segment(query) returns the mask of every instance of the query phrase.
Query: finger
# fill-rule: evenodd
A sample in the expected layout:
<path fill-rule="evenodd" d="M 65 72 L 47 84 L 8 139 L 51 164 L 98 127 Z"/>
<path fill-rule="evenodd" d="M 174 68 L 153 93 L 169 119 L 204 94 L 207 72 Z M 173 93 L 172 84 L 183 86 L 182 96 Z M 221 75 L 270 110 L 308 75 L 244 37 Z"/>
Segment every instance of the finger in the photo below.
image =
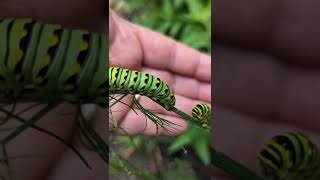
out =
<path fill-rule="evenodd" d="M 142 68 L 142 71 L 147 72 L 160 78 L 169 86 L 169 88 L 173 90 L 174 94 L 184 96 L 188 98 L 200 101 L 204 101 L 209 102 L 211 101 L 211 82 L 206 82 L 200 81 L 194 78 L 182 76 L 180 75 L 171 73 L 165 70 L 161 70 L 149 68 Z"/>
<path fill-rule="evenodd" d="M 85 0 L 75 1 L 75 0 L 66 2 L 64 1 L 59 2 L 50 0 L 48 1 L 42 1 L 34 0 L 26 2 L 21 0 L 17 0 L 15 1 L 5 1 L 0 3 L 0 17 L 19 18 L 30 18 L 47 23 L 54 24 L 60 24 L 68 28 L 76 28 L 87 29 L 91 31 L 96 32 L 103 33 L 107 31 L 107 10 L 106 1 L 101 1 L 97 0 L 91 1 Z"/>
<path fill-rule="evenodd" d="M 142 53 L 141 46 L 139 41 L 129 24 L 123 19 L 118 16 L 111 10 L 109 10 L 109 35 L 110 39 L 109 44 L 109 54 L 110 66 L 118 66 L 126 68 L 138 70 L 141 66 L 142 57 Z"/>
<path fill-rule="evenodd" d="M 174 73 L 195 78 L 203 81 L 210 82 L 211 74 L 211 60 L 210 56 L 199 52 L 195 50 L 173 40 L 158 33 L 137 25 L 132 25 L 141 43 L 143 51 L 143 65 L 153 68 L 169 70 Z"/>
<path fill-rule="evenodd" d="M 32 10 L 28 9 L 26 6 L 19 4 L 18 4 L 14 2 L 4 1 L 6 2 L 0 2 L 0 17 L 2 18 L 6 17 L 10 18 L 14 17 L 19 18 L 28 17 L 32 15 Z"/>
<path fill-rule="evenodd" d="M 168 125 L 164 123 L 161 127 L 162 122 L 158 122 L 157 124 L 146 118 L 146 116 L 139 111 L 134 112 L 133 110 L 130 110 L 126 115 L 124 119 L 121 121 L 120 126 L 122 128 L 118 130 L 117 133 L 123 135 L 135 135 L 139 134 L 150 135 L 162 135 L 175 136 L 182 133 L 186 130 L 187 124 L 185 121 L 180 118 L 168 115 L 159 114 L 155 114 L 158 116 L 164 119 L 170 123 Z"/>
<path fill-rule="evenodd" d="M 320 27 L 319 23 L 317 23 L 320 16 L 318 9 L 319 2 L 307 1 L 282 1 L 269 1 L 261 0 L 253 2 L 249 0 L 238 2 L 231 0 L 227 0 L 225 1 L 216 1 L 213 12 L 215 13 L 214 39 L 217 41 L 245 45 L 256 49 L 259 48 L 269 52 L 281 58 L 277 60 L 309 66 L 320 65 L 319 59 L 320 55 L 318 49 L 320 42 L 318 39 Z"/>
<path fill-rule="evenodd" d="M 77 137 L 73 143 L 88 162 L 92 169 L 88 169 L 85 165 L 73 152 L 68 149 L 65 150 L 59 158 L 59 159 L 48 175 L 48 180 L 58 180 L 77 179 L 81 180 L 96 179 L 107 179 L 108 175 L 108 170 L 106 162 L 102 160 L 96 152 L 87 149 L 79 142 Z M 96 110 L 94 114 L 91 118 L 95 121 L 93 121 L 93 126 L 101 138 L 107 143 L 107 110 L 103 108 L 97 107 L 88 107 L 87 105 L 87 110 L 92 111 Z M 76 173 L 68 173 L 70 172 L 78 172 Z"/>
<path fill-rule="evenodd" d="M 66 148 L 63 143 L 48 135 L 33 129 L 34 128 L 29 128 L 20 134 L 7 145 L 8 156 L 15 156 L 32 155 L 31 157 L 25 158 L 19 158 L 15 160 L 10 161 L 11 166 L 18 180 L 19 179 L 24 179 L 28 180 L 35 179 L 45 179 L 46 174 L 47 170 L 51 168 L 58 157 L 59 157 L 61 152 Z M 72 106 L 64 104 L 51 111 L 40 120 L 36 125 L 40 127 L 48 130 L 68 141 L 72 133 L 73 125 L 73 118 L 70 118 L 70 116 L 64 116 L 60 113 L 68 113 L 72 112 Z M 20 116 L 27 120 L 45 106 L 40 106 L 42 107 L 37 107 L 25 113 Z M 12 119 L 2 128 L 10 128 L 14 130 L 17 127 L 21 125 L 21 123 L 17 123 L 16 119 Z M 15 114 L 25 108 L 30 106 L 30 104 L 19 104 L 17 108 Z M 1 131 L 1 139 L 5 139 L 3 138 L 13 131 Z"/>
<path fill-rule="evenodd" d="M 319 147 L 320 143 L 315 140 L 319 139 L 320 135 L 317 131 L 313 131 L 305 129 L 302 127 L 284 123 L 275 119 L 263 117 L 251 116 L 248 114 L 242 113 L 236 110 L 216 105 L 216 116 L 215 118 L 219 120 L 212 126 L 212 141 L 214 148 L 224 153 L 240 163 L 242 163 L 251 169 L 257 171 L 255 172 L 260 172 L 257 156 L 268 140 L 274 136 L 282 133 L 286 131 L 297 132 L 301 132 L 309 136 L 312 141 Z"/>
<path fill-rule="evenodd" d="M 107 166 L 105 162 L 101 160 L 101 158 L 97 156 L 97 154 L 81 148 L 79 153 L 83 154 L 92 167 L 92 169 L 88 169 L 79 159 L 79 158 L 75 156 L 73 152 L 71 152 L 68 150 L 63 153 L 56 165 L 51 170 L 47 177 L 44 179 L 53 180 L 66 180 L 75 179 L 79 180 L 100 179 L 108 179 L 108 170 Z"/>
<path fill-rule="evenodd" d="M 176 135 L 182 132 L 185 128 L 185 122 L 176 116 L 172 116 L 172 114 L 158 114 L 166 111 L 164 108 L 157 104 L 147 97 L 142 97 L 138 99 L 143 99 L 146 101 L 141 102 L 142 106 L 147 109 L 152 110 L 154 113 L 162 118 L 164 118 L 168 125 L 172 125 L 173 129 L 167 125 L 162 128 L 158 126 L 148 118 L 138 109 L 132 107 L 131 103 L 133 98 L 132 96 L 126 100 L 122 98 L 123 103 L 119 103 L 111 108 L 111 115 L 109 112 L 109 128 L 115 128 L 120 129 L 115 133 L 123 135 L 133 135 L 142 133 L 146 135 Z M 156 124 L 161 125 L 161 121 Z M 176 127 L 176 124 L 180 126 L 182 127 Z M 126 103 L 130 100 L 130 104 Z M 181 129 L 174 129 L 179 128 Z"/>
<path fill-rule="evenodd" d="M 210 83 L 211 73 L 211 61 L 209 56 L 187 47 L 179 43 L 160 34 L 138 26 L 130 24 L 110 11 L 109 24 L 111 40 L 110 53 L 111 59 L 111 65 L 121 66 L 124 65 L 129 68 L 136 68 L 141 60 L 139 57 L 144 57 L 144 65 L 155 68 L 162 69 L 167 69 L 179 74 L 196 78 Z M 182 67 L 180 63 L 186 63 Z M 142 47 L 142 51 L 138 50 Z M 127 62 L 129 58 L 131 61 Z M 138 58 L 136 60 L 132 58 Z M 122 52 L 126 51 L 126 53 Z"/>
<path fill-rule="evenodd" d="M 286 122 L 298 124 L 316 130 L 320 130 L 318 122 L 320 115 L 318 108 L 320 105 L 320 96 L 317 92 L 319 91 L 320 87 L 319 83 L 320 79 L 320 73 L 315 70 L 311 70 L 284 65 L 276 61 L 274 57 L 255 52 L 245 51 L 233 48 L 218 47 L 219 51 L 216 52 L 216 58 L 222 60 L 218 60 L 215 65 L 215 82 L 218 86 L 215 87 L 216 93 L 215 101 L 219 104 L 237 109 L 237 110 L 256 115 L 263 116 L 273 117 L 278 119 L 282 119 Z"/>
<path fill-rule="evenodd" d="M 129 135 L 142 133 L 148 135 L 175 135 L 181 133 L 179 129 L 174 129 L 176 128 L 175 124 L 178 124 L 184 129 L 185 122 L 177 117 L 170 114 L 158 114 L 167 110 L 164 109 L 164 108 L 157 104 L 148 97 L 141 97 L 138 99 L 146 99 L 140 103 L 146 109 L 152 110 L 156 114 L 164 119 L 156 124 L 161 125 L 161 122 L 166 121 L 168 125 L 171 125 L 175 128 L 170 128 L 166 129 L 167 125 L 162 128 L 158 126 L 143 114 L 140 109 L 134 108 L 131 103 L 133 97 L 131 96 L 127 99 L 121 99 L 123 103 L 119 103 L 111 108 L 111 114 L 109 114 L 109 128 L 115 127 L 119 129 L 118 134 Z"/>
<path fill-rule="evenodd" d="M 203 103 L 210 104 L 210 103 L 192 99 L 188 98 L 184 96 L 176 95 L 176 102 L 175 107 L 182 111 L 191 116 L 192 114 L 192 109 L 196 104 Z M 147 97 L 140 97 L 139 100 L 140 103 L 144 108 L 152 110 L 159 114 L 163 114 L 173 116 L 177 116 L 178 118 L 178 115 L 173 112 L 169 111 L 165 109 L 161 106 L 149 98 Z"/>
<path fill-rule="evenodd" d="M 136 108 L 131 109 L 132 107 L 131 103 L 129 104 L 119 104 L 111 108 L 112 113 L 109 117 L 109 128 L 120 127 L 124 129 L 124 130 L 121 129 L 117 132 L 123 135 L 142 133 L 149 135 L 155 135 L 155 134 L 159 135 L 163 134 L 164 135 L 175 135 L 180 134 L 181 129 L 177 130 L 173 129 L 176 128 L 175 124 L 184 120 L 176 118 L 180 117 L 176 114 L 168 111 L 148 97 L 143 96 L 138 99 L 140 103 L 144 108 L 152 111 L 156 114 L 159 115 L 170 122 L 174 128 L 168 128 L 169 130 L 173 130 L 173 132 L 169 132 L 164 129 L 166 128 L 160 128 L 158 133 L 156 132 L 157 126 L 149 119 Z M 183 96 L 176 95 L 176 103 L 175 107 L 191 116 L 192 115 L 191 111 L 194 105 L 200 103 L 204 103 L 208 104 L 208 102 L 202 102 L 195 100 L 187 98 Z M 182 132 L 184 131 L 186 127 L 182 127 Z M 127 117 L 130 112 L 130 119 Z M 124 123 L 126 120 L 131 122 Z M 182 126 L 186 123 L 183 122 Z M 132 119 L 131 117 L 136 117 Z M 134 126 L 130 125 L 134 124 Z M 168 119 L 165 118 L 168 117 Z"/>
<path fill-rule="evenodd" d="M 225 1 L 216 1 L 214 7 L 213 11 L 215 19 L 214 20 L 214 37 L 215 41 L 222 41 L 234 43 L 248 45 L 265 46 L 269 39 L 272 32 L 271 26 L 275 24 L 277 17 L 280 13 L 274 13 L 277 12 L 277 7 L 281 4 L 276 1 L 269 1 L 261 0 L 253 2 L 249 0 L 242 1 L 241 3 L 233 0 L 227 0 Z"/>
<path fill-rule="evenodd" d="M 74 28 L 85 28 L 91 31 L 98 31 L 98 25 L 101 29 L 103 26 L 106 31 L 107 12 L 107 2 L 99 0 L 71 0 L 67 1 L 59 0 L 48 0 L 44 1 L 34 0 L 29 0 L 28 2 L 21 0 L 17 0 L 13 2 L 16 4 L 25 6 L 27 9 L 32 10 L 31 18 L 49 23 L 58 24 Z"/>
<path fill-rule="evenodd" d="M 108 127 L 113 127 L 112 124 L 117 123 L 122 123 L 120 122 L 124 119 L 125 115 L 132 107 L 133 96 L 131 95 L 112 95 L 111 99 L 110 97 L 109 100 L 109 122 L 110 126 Z M 117 126 L 117 124 L 114 125 Z"/>

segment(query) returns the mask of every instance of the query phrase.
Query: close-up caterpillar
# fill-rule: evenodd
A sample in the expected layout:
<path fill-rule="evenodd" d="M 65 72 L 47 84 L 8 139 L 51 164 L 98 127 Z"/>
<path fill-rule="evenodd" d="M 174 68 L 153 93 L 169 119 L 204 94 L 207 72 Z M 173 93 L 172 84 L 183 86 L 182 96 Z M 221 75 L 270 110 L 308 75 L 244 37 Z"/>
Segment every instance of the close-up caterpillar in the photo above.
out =
<path fill-rule="evenodd" d="M 58 25 L 46 24 L 29 19 L 8 19 L 0 19 L 0 99 L 11 98 L 21 100 L 27 100 L 36 101 L 40 100 L 47 101 L 50 99 L 58 99 L 73 102 L 89 102 L 103 105 L 107 105 L 107 74 L 106 74 L 108 55 L 108 39 L 106 34 L 101 34 L 90 33 L 84 30 L 74 30 L 64 29 Z"/>
<path fill-rule="evenodd" d="M 316 146 L 312 143 L 308 137 L 300 133 L 287 132 L 282 134 L 275 136 L 268 142 L 258 156 L 263 172 L 266 176 L 268 178 L 276 180 L 300 180 L 302 179 L 315 180 L 320 178 L 320 163 L 319 152 Z"/>
<path fill-rule="evenodd" d="M 174 108 L 175 104 L 175 97 L 173 92 L 164 81 L 155 76 L 145 73 L 127 69 L 118 67 L 109 67 L 109 93 L 111 94 L 115 93 L 124 94 L 138 94 L 146 96 L 150 98 L 156 102 L 170 112 Z"/>
<path fill-rule="evenodd" d="M 206 104 L 197 104 L 193 107 L 192 112 L 192 116 L 201 122 L 202 124 L 210 127 L 211 125 L 211 119 L 212 115 L 211 108 Z"/>

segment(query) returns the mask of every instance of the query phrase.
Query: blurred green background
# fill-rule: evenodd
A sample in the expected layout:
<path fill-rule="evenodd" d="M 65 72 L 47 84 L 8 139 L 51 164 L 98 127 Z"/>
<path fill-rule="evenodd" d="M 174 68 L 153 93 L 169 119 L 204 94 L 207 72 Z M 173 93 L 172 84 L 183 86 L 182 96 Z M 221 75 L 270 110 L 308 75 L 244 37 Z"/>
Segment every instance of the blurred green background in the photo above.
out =
<path fill-rule="evenodd" d="M 123 17 L 137 24 L 150 28 L 185 44 L 200 51 L 211 54 L 211 0 L 109 0 L 110 7 Z M 173 155 L 167 152 L 168 145 L 175 141 L 176 138 L 170 137 L 147 137 L 143 136 L 129 137 L 122 137 L 110 136 L 110 145 L 121 155 L 132 164 L 143 172 L 145 171 L 149 174 L 155 175 L 161 179 L 170 180 L 185 180 L 210 179 L 210 174 L 209 170 L 202 166 L 198 159 L 194 157 L 192 152 L 187 149 Z M 133 174 L 126 165 L 114 158 L 110 158 L 112 162 L 109 169 L 110 179 L 114 180 L 129 179 L 140 179 L 139 177 L 127 175 Z"/>
<path fill-rule="evenodd" d="M 111 0 L 110 3 L 112 8 L 126 18 L 137 24 L 147 27 L 171 37 L 189 46 L 204 52 L 211 53 L 211 0 Z"/>

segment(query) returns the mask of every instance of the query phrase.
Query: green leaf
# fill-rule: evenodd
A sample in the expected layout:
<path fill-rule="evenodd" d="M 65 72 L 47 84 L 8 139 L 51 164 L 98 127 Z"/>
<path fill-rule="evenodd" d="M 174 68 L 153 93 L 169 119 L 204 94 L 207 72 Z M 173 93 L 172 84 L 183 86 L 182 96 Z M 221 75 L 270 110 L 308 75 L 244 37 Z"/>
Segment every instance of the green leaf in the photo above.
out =
<path fill-rule="evenodd" d="M 183 22 L 178 21 L 174 22 L 171 26 L 171 28 L 168 34 L 172 37 L 176 38 L 178 34 L 181 30 L 182 29 L 184 24 L 182 23 Z"/>
<path fill-rule="evenodd" d="M 191 143 L 192 139 L 192 136 L 190 136 L 191 134 L 187 132 L 188 133 L 186 133 L 182 135 L 178 138 L 170 145 L 169 149 L 168 149 L 170 153 L 174 153 L 180 150 L 185 146 Z"/>
<path fill-rule="evenodd" d="M 209 165 L 210 163 L 210 151 L 211 135 L 209 131 L 205 131 L 204 129 L 197 127 L 191 123 L 189 123 L 189 127 L 187 131 L 183 134 L 178 137 L 170 146 L 169 148 L 169 152 L 172 153 L 179 151 L 177 150 L 182 150 L 184 146 L 186 146 L 190 145 L 195 151 L 197 155 L 200 159 L 205 165 Z"/>
<path fill-rule="evenodd" d="M 159 32 L 163 33 L 161 34 L 166 34 L 169 30 L 172 24 L 170 23 L 172 22 L 163 22 L 161 23 L 160 23 L 156 30 Z"/>
<path fill-rule="evenodd" d="M 209 139 L 207 135 L 205 135 L 203 140 L 201 140 L 197 141 L 194 145 L 194 148 L 197 154 L 201 160 L 205 165 L 209 165 L 210 163 L 210 137 Z"/>

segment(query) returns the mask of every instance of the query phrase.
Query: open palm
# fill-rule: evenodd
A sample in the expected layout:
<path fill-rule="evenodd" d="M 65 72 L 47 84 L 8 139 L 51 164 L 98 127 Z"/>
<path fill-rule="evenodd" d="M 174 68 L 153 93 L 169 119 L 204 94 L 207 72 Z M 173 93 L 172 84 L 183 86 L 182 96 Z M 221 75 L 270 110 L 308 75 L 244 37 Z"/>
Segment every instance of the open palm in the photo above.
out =
<path fill-rule="evenodd" d="M 176 97 L 176 107 L 190 114 L 193 106 L 201 101 L 210 104 L 211 100 L 211 61 L 209 56 L 187 47 L 179 43 L 160 34 L 136 25 L 132 24 L 116 15 L 112 10 L 109 14 L 110 58 L 110 66 L 116 66 L 143 71 L 157 76 L 164 80 L 174 92 Z M 155 124 L 147 121 L 143 115 L 136 115 L 134 111 L 129 107 L 119 103 L 120 104 L 112 108 L 113 116 L 125 131 L 120 130 L 119 133 L 126 133 L 133 134 L 142 133 L 152 135 L 157 132 L 157 128 Z M 162 128 L 158 129 L 158 134 L 167 135 L 173 135 L 181 133 L 186 127 L 186 122 L 171 113 L 166 112 L 163 108 L 157 105 L 147 98 L 142 98 L 142 104 L 145 108 L 152 109 L 157 109 L 160 116 L 172 122 L 181 126 L 181 128 L 175 127 L 178 130 L 167 131 Z"/>

